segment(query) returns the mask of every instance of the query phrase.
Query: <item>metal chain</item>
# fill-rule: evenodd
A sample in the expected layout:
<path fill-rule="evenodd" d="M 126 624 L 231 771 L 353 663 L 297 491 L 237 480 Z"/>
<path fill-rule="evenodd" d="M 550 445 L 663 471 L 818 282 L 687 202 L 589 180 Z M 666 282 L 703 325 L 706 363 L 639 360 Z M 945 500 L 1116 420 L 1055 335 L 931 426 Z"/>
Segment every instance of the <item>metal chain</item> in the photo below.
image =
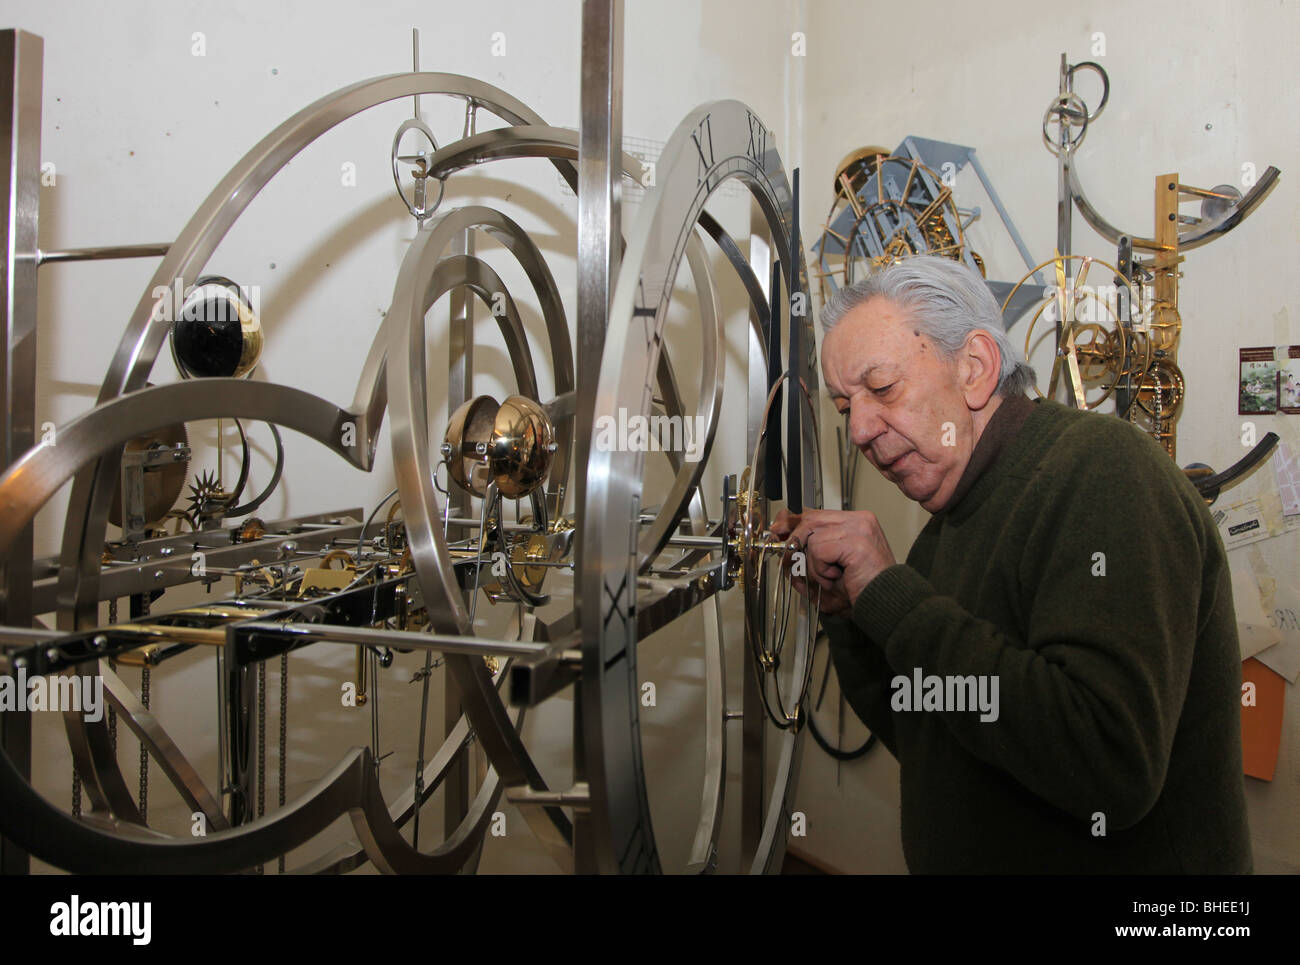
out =
<path fill-rule="evenodd" d="M 110 745 L 115 754 L 117 746 L 117 716 L 115 707 L 110 703 L 108 711 Z M 111 599 L 108 606 L 108 624 L 114 624 L 118 622 L 118 603 L 117 599 Z M 116 658 L 109 657 L 109 667 L 111 671 L 116 672 L 117 668 Z"/>
<path fill-rule="evenodd" d="M 1169 447 L 1164 430 L 1164 403 L 1161 378 L 1158 373 L 1153 379 L 1154 410 L 1151 423 L 1151 434 L 1168 452 Z"/>
<path fill-rule="evenodd" d="M 147 746 L 142 739 L 140 746 L 139 808 L 142 821 L 147 822 L 148 777 L 149 761 Z M 141 677 L 141 700 L 144 710 L 150 710 L 150 704 L 151 668 L 146 661 L 142 664 Z M 147 593 L 141 595 L 139 607 L 141 616 L 148 616 L 150 611 L 150 600 Z"/>
<path fill-rule="evenodd" d="M 74 761 L 73 772 L 72 797 L 72 807 L 71 812 L 74 817 L 80 817 L 82 813 L 82 782 Z M 115 755 L 117 747 L 116 736 L 116 714 L 115 707 L 110 702 L 108 708 L 108 722 L 110 747 Z M 108 624 L 115 624 L 118 619 L 118 603 L 116 599 L 109 599 L 108 604 Z M 115 659 L 109 657 L 109 669 L 115 673 L 117 667 Z"/>
<path fill-rule="evenodd" d="M 266 753 L 266 664 L 263 660 L 258 663 L 257 672 L 257 817 L 262 818 L 265 813 Z M 257 868 L 259 873 L 264 873 L 264 866 L 259 864 Z"/>
<path fill-rule="evenodd" d="M 149 759 L 147 747 L 142 740 L 140 744 L 139 808 L 142 821 L 147 821 L 148 775 Z M 151 669 L 146 663 L 141 669 L 141 701 L 145 710 L 149 710 L 150 703 Z"/>
<path fill-rule="evenodd" d="M 371 710 L 371 746 L 374 757 L 374 764 L 376 776 L 378 776 L 381 761 L 379 707 L 379 665 L 377 656 L 373 651 L 367 650 L 366 657 L 371 684 L 370 706 Z"/>
<path fill-rule="evenodd" d="M 286 802 L 287 742 L 288 666 L 288 653 L 281 655 L 280 671 L 279 753 L 278 764 L 278 804 L 282 809 Z M 285 857 L 282 853 L 278 859 L 278 873 L 283 874 L 285 870 Z"/>
<path fill-rule="evenodd" d="M 265 813 L 266 751 L 266 664 L 264 660 L 258 662 L 257 675 L 258 701 L 257 706 L 257 758 L 258 762 L 257 781 L 257 817 L 263 817 Z"/>

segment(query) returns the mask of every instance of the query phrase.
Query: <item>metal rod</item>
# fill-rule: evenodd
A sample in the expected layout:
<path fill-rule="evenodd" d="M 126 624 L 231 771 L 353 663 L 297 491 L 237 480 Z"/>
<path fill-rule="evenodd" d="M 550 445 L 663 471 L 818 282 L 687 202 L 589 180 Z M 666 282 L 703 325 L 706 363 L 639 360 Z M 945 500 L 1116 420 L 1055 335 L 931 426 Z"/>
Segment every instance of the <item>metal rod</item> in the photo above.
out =
<path fill-rule="evenodd" d="M 474 530 L 479 530 L 481 520 L 464 517 L 458 517 L 452 516 L 448 521 L 451 526 L 461 526 L 470 528 Z M 525 524 L 513 523 L 501 521 L 498 527 L 506 532 L 535 532 L 537 527 Z"/>
<path fill-rule="evenodd" d="M 1072 223 L 1073 197 L 1070 186 L 1069 173 L 1071 158 L 1070 124 L 1062 114 L 1058 119 L 1058 216 L 1056 253 L 1066 260 L 1064 264 L 1066 280 L 1073 276 L 1073 265 L 1067 258 L 1072 252 Z M 1064 96 L 1072 92 L 1072 80 L 1066 55 L 1062 53 L 1060 60 L 1059 93 Z M 1058 340 L 1064 320 L 1057 319 Z"/>
<path fill-rule="evenodd" d="M 83 261 L 136 258 L 143 257 L 161 257 L 166 255 L 172 243 L 165 243 L 99 246 L 46 251 L 36 250 L 36 264 Z"/>
<path fill-rule="evenodd" d="M 463 286 L 451 290 L 448 347 L 447 413 L 453 413 L 474 396 L 474 356 L 475 294 L 471 288 Z M 444 778 L 444 808 L 443 823 L 445 839 L 450 839 L 467 815 L 471 805 L 469 755 L 462 755 L 450 763 Z M 449 484 L 444 531 L 448 542 L 471 536 L 470 530 L 452 522 L 453 518 L 467 517 L 472 510 L 469 494 L 459 487 Z M 446 674 L 443 679 L 442 737 L 447 739 L 456 727 L 464 711 L 462 696 L 454 674 Z M 474 257 L 476 253 L 475 231 L 467 227 L 453 241 L 452 256 Z M 419 773 L 423 771 L 423 749 L 425 738 L 429 681 L 427 675 L 422 684 L 422 701 Z M 477 108 L 473 99 L 466 99 L 462 139 L 475 135 Z M 419 806 L 417 800 L 415 816 L 416 822 L 414 840 L 418 843 Z M 475 592 L 473 600 L 467 600 L 472 612 L 478 596 Z M 474 520 L 473 531 L 479 532 L 478 521 Z"/>
<path fill-rule="evenodd" d="M 247 623 L 238 629 L 240 633 L 254 634 L 260 637 L 278 637 L 306 642 L 326 642 L 434 651 L 444 653 L 477 656 L 529 657 L 544 654 L 549 646 L 544 643 L 505 641 L 463 636 L 426 634 L 352 626 L 312 624 Z"/>
<path fill-rule="evenodd" d="M 758 674 L 754 650 L 747 637 L 743 649 L 741 751 L 741 855 L 757 854 L 763 827 L 763 800 L 766 792 L 767 756 L 766 731 L 762 698 L 757 686 Z M 764 354 L 764 339 L 751 328 L 749 343 L 749 364 L 747 391 L 747 421 L 746 452 L 753 452 L 763 427 L 763 418 L 768 390 L 767 361 Z M 765 218 L 756 204 L 751 202 L 749 260 L 756 278 L 763 289 L 764 301 L 770 298 L 772 245 Z M 766 584 L 760 587 L 757 604 L 760 608 L 766 605 Z M 769 504 L 765 498 L 759 502 L 759 508 L 766 517 Z M 779 329 L 780 317 L 771 317 L 770 324 Z M 851 257 L 851 244 L 846 249 L 846 257 Z"/>
<path fill-rule="evenodd" d="M 1236 194 L 1227 194 L 1207 189 L 1203 189 L 1179 183 L 1180 201 L 1187 199 L 1200 198 L 1208 198 L 1226 200 L 1234 203 L 1240 200 L 1240 196 Z"/>
<path fill-rule="evenodd" d="M 978 158 L 973 149 L 968 157 L 975 172 L 1024 262 L 1027 268 L 1031 270 L 1036 284 L 1043 286 L 1044 282 L 1035 266 L 1036 264 L 1021 236 Z"/>
<path fill-rule="evenodd" d="M 0 227 L 0 330 L 0 397 L 4 414 L 0 418 L 0 470 L 7 469 L 36 443 L 37 299 L 36 260 L 40 201 L 41 129 L 43 71 L 43 38 L 20 30 L 0 30 L 0 138 L 3 142 L 7 215 Z M 16 626 L 31 626 L 33 614 L 33 542 L 30 524 L 12 543 L 4 563 L 0 599 L 0 623 Z M 31 712 L 10 710 L 0 714 L 0 749 L 26 781 L 31 777 Z M 12 841 L 0 838 L 0 874 L 26 874 L 31 870 L 27 853 Z"/>
<path fill-rule="evenodd" d="M 418 73 L 420 69 L 419 62 L 419 32 L 418 28 L 412 28 L 412 68 L 413 72 Z M 414 117 L 417 121 L 421 119 L 420 106 L 420 94 L 413 95 L 414 107 Z"/>
<path fill-rule="evenodd" d="M 580 72 L 580 118 L 578 176 L 578 237 L 576 347 L 577 372 L 592 374 L 577 381 L 576 426 L 592 426 L 596 410 L 597 378 L 602 359 L 608 315 L 622 258 L 621 198 L 624 14 L 623 0 L 583 0 Z M 574 742 L 573 777 L 575 783 L 586 782 L 590 768 L 601 768 L 602 734 L 597 732 L 601 715 L 599 686 L 575 690 L 573 732 L 584 737 Z M 588 874 L 612 865 L 604 800 L 598 816 L 582 808 L 575 809 L 573 825 L 574 872 Z M 586 559 L 580 542 L 576 554 L 579 574 L 595 574 L 595 579 L 578 579 L 574 586 L 574 612 L 582 610 L 582 600 L 600 592 L 600 571 L 606 561 Z M 575 460 L 575 519 L 585 519 L 588 487 L 586 458 Z M 599 645 L 584 645 L 584 663 L 594 676 L 599 658 Z M 585 429 L 579 431 L 579 453 L 589 441 Z M 603 828 L 604 841 L 595 828 Z"/>

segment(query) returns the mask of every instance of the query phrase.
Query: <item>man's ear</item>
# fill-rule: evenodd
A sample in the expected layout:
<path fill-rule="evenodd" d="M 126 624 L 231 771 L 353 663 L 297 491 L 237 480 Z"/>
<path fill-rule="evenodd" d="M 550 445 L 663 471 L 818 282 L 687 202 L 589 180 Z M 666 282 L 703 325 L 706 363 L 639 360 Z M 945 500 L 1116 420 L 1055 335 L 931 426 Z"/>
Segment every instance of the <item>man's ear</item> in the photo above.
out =
<path fill-rule="evenodd" d="M 988 333 L 982 330 L 975 330 L 968 337 L 960 352 L 958 370 L 960 382 L 959 386 L 969 409 L 973 411 L 982 410 L 988 403 L 997 388 L 1001 371 L 1001 353 L 995 339 Z"/>

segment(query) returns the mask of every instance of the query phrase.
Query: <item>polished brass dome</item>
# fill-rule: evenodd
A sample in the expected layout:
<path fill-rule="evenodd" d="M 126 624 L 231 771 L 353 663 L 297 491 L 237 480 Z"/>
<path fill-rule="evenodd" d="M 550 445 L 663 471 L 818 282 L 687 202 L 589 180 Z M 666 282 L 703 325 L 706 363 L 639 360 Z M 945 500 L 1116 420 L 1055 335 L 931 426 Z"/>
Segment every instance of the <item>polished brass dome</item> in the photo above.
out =
<path fill-rule="evenodd" d="M 494 482 L 504 498 L 522 498 L 542 484 L 549 473 L 556 449 L 553 426 L 544 406 L 523 396 L 510 396 L 499 406 L 492 397 L 484 395 L 475 398 L 458 407 L 451 417 L 442 448 L 452 481 L 479 498 L 485 496 L 489 481 Z"/>

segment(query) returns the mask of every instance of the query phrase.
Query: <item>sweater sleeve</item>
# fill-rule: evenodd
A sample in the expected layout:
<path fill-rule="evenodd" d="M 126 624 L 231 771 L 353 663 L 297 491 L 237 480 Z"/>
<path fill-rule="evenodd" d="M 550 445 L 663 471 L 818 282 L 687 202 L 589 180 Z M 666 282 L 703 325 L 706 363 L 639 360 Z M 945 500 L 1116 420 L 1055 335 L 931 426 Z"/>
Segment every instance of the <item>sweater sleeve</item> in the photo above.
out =
<path fill-rule="evenodd" d="M 881 650 L 858 629 L 851 620 L 825 614 L 821 619 L 828 638 L 831 658 L 835 667 L 841 691 L 858 717 L 892 754 L 897 757 L 893 723 L 888 702 L 889 682 L 894 675 Z"/>
<path fill-rule="evenodd" d="M 1151 809 L 1161 793 L 1191 671 L 1208 537 L 1175 480 L 1152 457 L 1167 458 L 1145 439 L 1124 433 L 1117 447 L 1109 437 L 1105 455 L 1082 439 L 1078 458 L 1031 481 L 1009 527 L 1025 535 L 1022 554 L 1013 566 L 1004 554 L 978 561 L 981 566 L 1008 565 L 1022 615 L 1022 635 L 974 615 L 908 565 L 894 565 L 877 576 L 854 600 L 854 621 L 867 636 L 883 643 L 883 656 L 899 674 L 986 676 L 997 685 L 997 719 L 982 722 L 980 712 L 937 710 L 961 746 L 1066 812 L 1087 821 L 1101 811 L 1112 828 L 1132 827 Z"/>

